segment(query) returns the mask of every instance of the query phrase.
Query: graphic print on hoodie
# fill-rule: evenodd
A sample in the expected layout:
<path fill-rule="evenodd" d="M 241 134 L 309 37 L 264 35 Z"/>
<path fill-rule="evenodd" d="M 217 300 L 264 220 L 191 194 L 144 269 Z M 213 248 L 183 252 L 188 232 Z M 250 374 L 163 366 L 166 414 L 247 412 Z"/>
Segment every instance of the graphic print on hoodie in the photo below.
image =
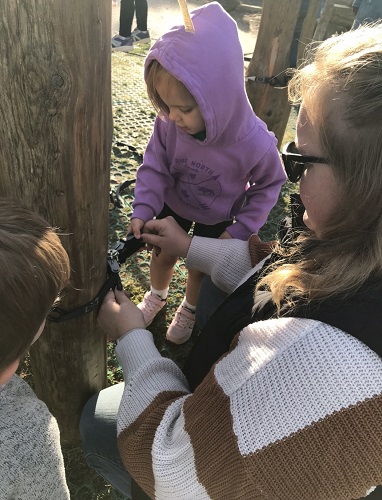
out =
<path fill-rule="evenodd" d="M 212 2 L 191 12 L 196 34 L 186 32 L 183 25 L 174 27 L 155 42 L 145 60 L 145 77 L 151 60 L 156 60 L 170 73 L 184 84 L 196 100 L 206 126 L 206 136 L 204 140 L 197 139 L 178 127 L 167 116 L 160 113 L 155 120 L 154 129 L 146 150 L 142 165 L 138 168 L 132 217 L 147 221 L 159 214 L 165 203 L 180 216 L 189 220 L 205 224 L 215 224 L 234 217 L 235 223 L 226 229 L 232 237 L 245 240 L 253 233 L 257 233 L 266 220 L 270 211 L 277 201 L 281 187 L 286 178 L 276 145 L 274 134 L 268 131 L 265 123 L 254 114 L 246 94 L 244 80 L 244 60 L 236 23 L 217 2 Z"/>

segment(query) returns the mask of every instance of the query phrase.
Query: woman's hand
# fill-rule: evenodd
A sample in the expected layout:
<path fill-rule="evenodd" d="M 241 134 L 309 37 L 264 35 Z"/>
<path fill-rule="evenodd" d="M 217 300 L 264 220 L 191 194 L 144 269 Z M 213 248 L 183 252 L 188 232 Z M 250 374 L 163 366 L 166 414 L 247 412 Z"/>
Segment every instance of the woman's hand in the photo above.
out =
<path fill-rule="evenodd" d="M 123 290 L 122 291 L 115 289 L 108 292 L 100 308 L 98 315 L 98 323 L 110 339 L 116 340 L 128 331 L 137 328 L 146 328 L 142 313 L 135 304 L 132 303 Z"/>
<path fill-rule="evenodd" d="M 157 219 L 151 220 L 145 223 L 141 237 L 145 243 L 154 248 L 155 251 L 158 255 L 162 249 L 167 254 L 174 257 L 186 257 L 191 243 L 191 238 L 177 223 L 173 217 L 170 216 L 163 219 Z"/>

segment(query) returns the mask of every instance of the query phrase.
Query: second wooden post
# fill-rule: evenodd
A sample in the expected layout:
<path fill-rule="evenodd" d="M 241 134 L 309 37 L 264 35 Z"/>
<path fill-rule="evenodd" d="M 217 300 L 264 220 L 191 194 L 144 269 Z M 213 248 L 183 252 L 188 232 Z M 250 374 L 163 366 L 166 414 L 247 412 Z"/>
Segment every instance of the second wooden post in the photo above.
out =
<path fill-rule="evenodd" d="M 260 26 L 255 49 L 247 70 L 247 77 L 255 76 L 261 78 L 268 78 L 275 77 L 279 80 L 276 86 L 266 83 L 247 81 L 247 94 L 255 112 L 268 126 L 275 134 L 278 140 L 278 146 L 280 146 L 288 120 L 290 112 L 286 87 L 285 72 L 290 65 L 290 51 L 295 32 L 296 24 L 301 6 L 303 0 L 264 0 Z M 313 35 L 314 23 L 306 19 L 303 26 L 301 37 L 305 40 Z M 307 16 L 316 18 L 317 12 L 318 0 L 310 0 L 311 4 L 307 12 Z M 307 33 L 308 26 L 312 33 Z"/>

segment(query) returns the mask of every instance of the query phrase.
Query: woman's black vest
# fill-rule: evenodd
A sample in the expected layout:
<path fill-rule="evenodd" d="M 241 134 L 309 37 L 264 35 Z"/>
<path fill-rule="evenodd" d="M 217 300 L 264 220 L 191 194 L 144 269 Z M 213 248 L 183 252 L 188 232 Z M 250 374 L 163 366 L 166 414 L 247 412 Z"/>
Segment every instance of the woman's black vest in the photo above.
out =
<path fill-rule="evenodd" d="M 254 308 L 254 290 L 260 274 L 256 273 L 230 295 L 226 299 L 211 316 L 192 349 L 183 367 L 183 371 L 187 378 L 192 391 L 197 387 L 207 374 L 214 363 L 229 350 L 232 341 L 236 334 L 249 324 L 258 321 L 277 317 L 276 307 L 270 299 L 260 308 Z M 282 308 L 279 317 L 297 317 L 318 320 L 342 330 L 358 339 L 382 357 L 382 282 L 378 280 L 369 280 L 353 294 L 345 297 L 340 295 L 331 299 L 298 304 L 292 309 L 288 307 Z"/>

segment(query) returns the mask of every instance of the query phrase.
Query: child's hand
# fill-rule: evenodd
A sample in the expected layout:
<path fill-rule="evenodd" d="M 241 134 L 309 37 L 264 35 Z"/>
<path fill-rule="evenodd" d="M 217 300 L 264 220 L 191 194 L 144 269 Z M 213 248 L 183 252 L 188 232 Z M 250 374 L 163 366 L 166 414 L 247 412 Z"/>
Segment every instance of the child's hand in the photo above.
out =
<path fill-rule="evenodd" d="M 144 221 L 141 219 L 137 218 L 133 218 L 128 229 L 127 234 L 133 233 L 135 238 L 137 238 L 137 239 L 141 238 L 141 231 L 144 225 Z"/>
<path fill-rule="evenodd" d="M 146 328 L 142 313 L 138 307 L 130 301 L 123 290 L 122 291 L 115 289 L 108 292 L 103 301 L 98 314 L 98 323 L 110 339 L 115 340 L 130 330 L 137 328 Z"/>
<path fill-rule="evenodd" d="M 174 257 L 186 257 L 191 243 L 191 238 L 177 223 L 173 217 L 170 216 L 163 219 L 156 219 L 146 222 L 143 229 L 142 238 L 145 243 L 153 247 L 158 255 L 162 249 L 167 254 Z"/>
<path fill-rule="evenodd" d="M 225 230 L 219 237 L 219 239 L 232 239 L 232 237 L 229 232 Z"/>

